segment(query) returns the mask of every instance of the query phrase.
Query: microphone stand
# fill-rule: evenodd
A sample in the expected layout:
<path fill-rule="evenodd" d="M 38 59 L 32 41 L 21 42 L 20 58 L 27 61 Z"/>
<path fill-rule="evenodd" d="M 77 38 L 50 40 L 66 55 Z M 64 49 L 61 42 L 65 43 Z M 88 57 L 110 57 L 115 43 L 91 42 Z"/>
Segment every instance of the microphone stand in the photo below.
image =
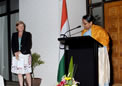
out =
<path fill-rule="evenodd" d="M 81 31 L 71 34 L 72 35 L 74 35 L 82 32 L 82 29 Z"/>
<path fill-rule="evenodd" d="M 61 34 L 59 35 L 64 37 L 62 38 L 67 38 L 66 33 L 67 33 L 71 31 L 81 27 L 80 25 L 76 27 L 67 31 L 63 34 Z M 70 36 L 71 38 L 71 33 Z"/>

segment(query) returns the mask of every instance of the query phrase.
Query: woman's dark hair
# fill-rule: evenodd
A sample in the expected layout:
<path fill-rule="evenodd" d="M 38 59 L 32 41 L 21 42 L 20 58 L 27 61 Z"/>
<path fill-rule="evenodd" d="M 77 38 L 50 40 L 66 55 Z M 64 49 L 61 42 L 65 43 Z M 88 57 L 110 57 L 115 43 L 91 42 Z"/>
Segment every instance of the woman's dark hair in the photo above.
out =
<path fill-rule="evenodd" d="M 81 18 L 84 19 L 88 22 L 90 22 L 88 23 L 92 22 L 94 23 L 94 19 L 95 20 L 93 16 L 91 15 L 85 15 Z"/>

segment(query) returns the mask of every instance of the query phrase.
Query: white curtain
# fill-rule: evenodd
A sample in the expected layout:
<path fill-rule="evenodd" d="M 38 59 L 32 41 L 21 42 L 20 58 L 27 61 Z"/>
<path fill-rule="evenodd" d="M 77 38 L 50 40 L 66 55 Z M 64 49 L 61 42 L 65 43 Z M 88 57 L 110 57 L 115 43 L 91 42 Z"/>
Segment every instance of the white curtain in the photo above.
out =
<path fill-rule="evenodd" d="M 8 68 L 8 37 L 7 22 L 7 17 L 5 16 L 1 17 L 0 18 L 0 75 L 3 76 L 4 79 L 8 80 L 9 78 L 9 74 L 8 71 L 9 73 Z M 2 13 L 6 12 L 6 4 L 5 6 L 6 1 L 2 1 L 4 2 L 0 2 L 0 13 Z"/>
<path fill-rule="evenodd" d="M 7 23 L 7 18 L 5 15 L 4 17 L 0 17 L 0 76 L 1 74 L 4 78 L 4 79 L 8 80 L 9 79 L 8 66 L 8 36 Z"/>
<path fill-rule="evenodd" d="M 16 31 L 16 23 L 19 19 L 19 13 L 14 13 L 16 14 L 12 14 L 11 17 L 11 36 L 12 38 L 12 33 Z M 12 80 L 14 81 L 18 81 L 17 75 L 13 74 L 12 75 Z M 11 55 L 11 57 L 12 57 L 12 56 Z"/>
<path fill-rule="evenodd" d="M 8 68 L 9 63 L 8 65 L 9 58 L 8 60 L 9 57 L 8 56 L 8 30 L 7 25 L 8 27 L 7 22 L 7 17 L 5 16 L 1 17 L 0 18 L 0 75 L 2 75 L 4 79 L 9 80 L 9 71 L 7 71 L 11 68 Z M 16 21 L 18 21 L 19 16 L 18 15 L 20 14 L 16 13 L 14 14 L 12 14 L 11 17 L 11 35 L 12 37 L 12 33 L 16 31 Z M 16 75 L 14 74 L 12 74 L 12 79 L 13 81 L 17 81 L 18 80 Z"/>

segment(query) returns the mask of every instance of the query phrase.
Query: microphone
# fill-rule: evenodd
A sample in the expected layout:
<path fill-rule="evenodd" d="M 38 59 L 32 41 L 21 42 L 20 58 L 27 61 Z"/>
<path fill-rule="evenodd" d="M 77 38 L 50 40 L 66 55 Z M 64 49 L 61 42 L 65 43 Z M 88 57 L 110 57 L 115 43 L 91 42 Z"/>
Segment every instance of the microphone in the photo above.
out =
<path fill-rule="evenodd" d="M 67 33 L 73 30 L 77 29 L 81 27 L 81 25 L 78 26 L 67 31 L 63 34 L 60 34 L 64 37 L 67 37 L 66 34 Z"/>

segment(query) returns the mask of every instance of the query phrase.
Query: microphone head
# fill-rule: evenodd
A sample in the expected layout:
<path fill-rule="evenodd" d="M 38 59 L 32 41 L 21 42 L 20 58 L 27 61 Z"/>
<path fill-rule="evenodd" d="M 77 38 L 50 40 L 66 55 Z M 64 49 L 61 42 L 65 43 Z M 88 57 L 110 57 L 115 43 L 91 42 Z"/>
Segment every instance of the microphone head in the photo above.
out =
<path fill-rule="evenodd" d="M 80 25 L 75 28 L 80 28 L 82 26 Z"/>

